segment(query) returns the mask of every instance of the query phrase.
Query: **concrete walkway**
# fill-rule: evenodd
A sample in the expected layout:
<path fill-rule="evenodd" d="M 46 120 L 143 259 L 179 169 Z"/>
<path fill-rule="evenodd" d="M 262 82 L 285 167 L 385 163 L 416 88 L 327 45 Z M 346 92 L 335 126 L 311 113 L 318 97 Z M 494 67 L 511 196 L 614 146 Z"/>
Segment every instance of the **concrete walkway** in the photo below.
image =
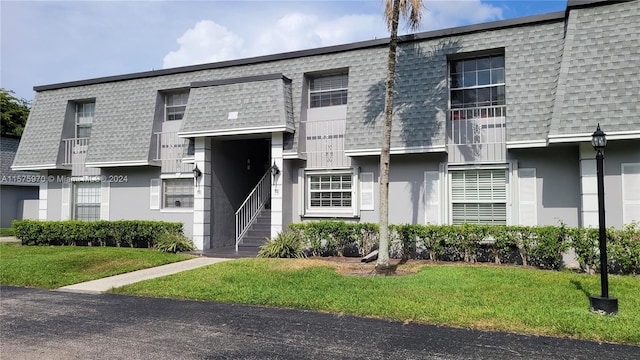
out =
<path fill-rule="evenodd" d="M 0 237 L 0 242 L 18 242 L 19 240 L 12 236 L 4 236 Z"/>
<path fill-rule="evenodd" d="M 201 257 L 193 259 L 164 265 L 109 277 L 62 287 L 56 290 L 61 291 L 83 293 L 98 294 L 109 290 L 113 288 L 119 287 L 141 281 L 169 275 L 184 271 L 190 270 L 213 264 L 220 262 L 227 261 L 233 259 Z"/>

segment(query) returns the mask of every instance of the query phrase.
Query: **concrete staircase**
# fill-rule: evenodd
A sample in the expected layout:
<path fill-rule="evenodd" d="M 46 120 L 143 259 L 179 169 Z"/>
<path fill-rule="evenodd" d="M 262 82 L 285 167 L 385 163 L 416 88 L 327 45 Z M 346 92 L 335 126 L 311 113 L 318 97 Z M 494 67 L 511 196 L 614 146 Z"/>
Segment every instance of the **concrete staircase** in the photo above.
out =
<path fill-rule="evenodd" d="M 271 209 L 263 209 L 249 229 L 245 236 L 239 244 L 238 249 L 239 252 L 255 252 L 256 255 L 260 247 L 265 243 L 267 237 L 270 237 L 271 227 Z"/>

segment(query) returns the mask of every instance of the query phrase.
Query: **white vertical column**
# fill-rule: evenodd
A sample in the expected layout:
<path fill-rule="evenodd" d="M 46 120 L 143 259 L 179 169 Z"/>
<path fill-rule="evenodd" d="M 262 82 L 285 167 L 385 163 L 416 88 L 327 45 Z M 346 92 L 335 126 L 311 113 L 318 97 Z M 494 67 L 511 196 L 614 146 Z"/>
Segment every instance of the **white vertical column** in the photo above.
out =
<path fill-rule="evenodd" d="M 271 237 L 275 237 L 278 233 L 282 231 L 283 223 L 283 196 L 282 198 L 283 184 L 283 133 L 272 133 L 271 144 L 271 164 L 275 164 L 281 172 L 276 176 L 272 177 L 271 194 Z"/>
<path fill-rule="evenodd" d="M 45 181 L 41 181 L 39 185 L 39 195 L 38 220 L 47 220 L 48 194 L 48 170 L 41 170 L 39 174 L 47 180 Z"/>
<path fill-rule="evenodd" d="M 582 226 L 585 228 L 591 227 L 598 228 L 599 224 L 598 209 L 597 174 L 596 168 L 595 151 L 590 143 L 580 143 L 580 160 L 581 208 L 581 216 Z"/>
<path fill-rule="evenodd" d="M 193 243 L 199 251 L 210 247 L 211 211 L 211 139 L 202 137 L 204 138 L 195 138 L 195 164 L 201 172 L 200 178 L 194 179 Z"/>

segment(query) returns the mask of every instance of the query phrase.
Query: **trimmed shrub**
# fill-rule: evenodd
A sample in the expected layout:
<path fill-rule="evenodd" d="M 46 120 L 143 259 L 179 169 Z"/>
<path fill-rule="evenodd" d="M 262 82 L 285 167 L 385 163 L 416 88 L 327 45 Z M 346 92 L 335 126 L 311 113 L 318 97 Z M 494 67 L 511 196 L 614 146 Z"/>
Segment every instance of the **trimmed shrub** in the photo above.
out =
<path fill-rule="evenodd" d="M 568 228 L 563 222 L 558 226 L 496 226 L 465 224 L 460 226 L 446 225 L 426 225 L 412 224 L 390 225 L 391 238 L 390 256 L 403 259 L 418 258 L 446 261 L 492 261 L 496 263 L 508 263 L 537 266 L 541 268 L 557 270 L 563 268 L 562 254 L 570 248 L 574 249 L 582 269 L 591 273 L 599 270 L 598 235 L 597 229 Z M 369 223 L 347 223 L 343 221 L 326 221 L 321 221 L 290 224 L 289 228 L 299 236 L 306 252 L 316 256 L 363 256 L 377 248 L 379 239 L 378 225 Z M 623 230 L 608 229 L 607 234 L 609 265 L 610 272 L 622 274 L 640 274 L 640 229 L 636 223 L 625 226 Z"/>
<path fill-rule="evenodd" d="M 102 221 L 81 221 L 75 220 L 59 221 L 15 220 L 12 224 L 16 238 L 20 240 L 23 245 L 63 245 L 104 246 L 153 247 L 159 236 L 167 232 L 179 234 L 183 233 L 182 223 L 170 222 L 134 220 Z"/>
<path fill-rule="evenodd" d="M 192 240 L 184 236 L 183 234 L 174 232 L 166 232 L 160 235 L 155 243 L 155 247 L 158 251 L 172 253 L 191 251 L 195 250 L 194 244 Z"/>
<path fill-rule="evenodd" d="M 266 243 L 259 249 L 258 257 L 269 258 L 301 258 L 305 257 L 302 241 L 301 240 L 297 233 L 289 231 L 285 231 L 279 233 L 275 238 L 267 239 Z"/>

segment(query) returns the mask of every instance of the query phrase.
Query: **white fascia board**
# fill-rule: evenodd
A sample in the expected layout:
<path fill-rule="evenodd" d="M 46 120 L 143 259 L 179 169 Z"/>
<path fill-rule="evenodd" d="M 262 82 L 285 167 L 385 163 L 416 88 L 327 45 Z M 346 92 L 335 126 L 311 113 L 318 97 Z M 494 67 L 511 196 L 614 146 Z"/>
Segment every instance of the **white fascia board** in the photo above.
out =
<path fill-rule="evenodd" d="M 283 159 L 288 160 L 306 160 L 306 156 L 304 154 L 294 153 L 283 153 Z"/>
<path fill-rule="evenodd" d="M 529 148 L 545 147 L 549 146 L 547 140 L 526 140 L 522 141 L 510 141 L 506 142 L 506 148 L 508 149 Z"/>
<path fill-rule="evenodd" d="M 390 155 L 406 154 L 427 153 L 442 152 L 446 152 L 446 145 L 439 145 L 435 146 L 430 146 L 408 147 L 396 147 L 390 149 Z M 381 151 L 378 147 L 377 149 L 365 149 L 349 150 L 345 150 L 345 155 L 350 156 L 363 156 L 380 155 Z"/>
<path fill-rule="evenodd" d="M 173 173 L 161 174 L 160 177 L 162 179 L 186 179 L 184 178 L 190 179 L 188 178 L 193 179 L 194 177 L 193 173 L 190 172 L 186 173 Z"/>
<path fill-rule="evenodd" d="M 283 132 L 294 132 L 295 129 L 293 127 L 286 125 L 275 125 L 273 126 L 254 127 L 246 128 L 238 128 L 218 130 L 189 131 L 185 132 L 178 132 L 178 136 L 181 138 L 197 137 L 218 136 L 241 135 L 264 133 Z"/>
<path fill-rule="evenodd" d="M 592 139 L 592 133 L 586 134 L 573 134 L 553 135 L 549 135 L 549 143 L 559 143 L 582 142 L 590 142 Z M 640 130 L 634 130 L 630 131 L 616 131 L 606 132 L 607 140 L 615 140 L 636 139 L 640 139 Z"/>
<path fill-rule="evenodd" d="M 130 161 L 124 161 L 102 162 L 88 162 L 84 165 L 89 168 L 115 167 L 120 167 L 143 166 L 158 166 L 159 162 L 155 161 L 143 160 L 134 160 Z"/>
<path fill-rule="evenodd" d="M 15 171 L 28 170 L 47 170 L 64 169 L 60 167 L 59 167 L 55 164 L 46 164 L 44 165 L 29 165 L 11 166 L 11 169 Z"/>

